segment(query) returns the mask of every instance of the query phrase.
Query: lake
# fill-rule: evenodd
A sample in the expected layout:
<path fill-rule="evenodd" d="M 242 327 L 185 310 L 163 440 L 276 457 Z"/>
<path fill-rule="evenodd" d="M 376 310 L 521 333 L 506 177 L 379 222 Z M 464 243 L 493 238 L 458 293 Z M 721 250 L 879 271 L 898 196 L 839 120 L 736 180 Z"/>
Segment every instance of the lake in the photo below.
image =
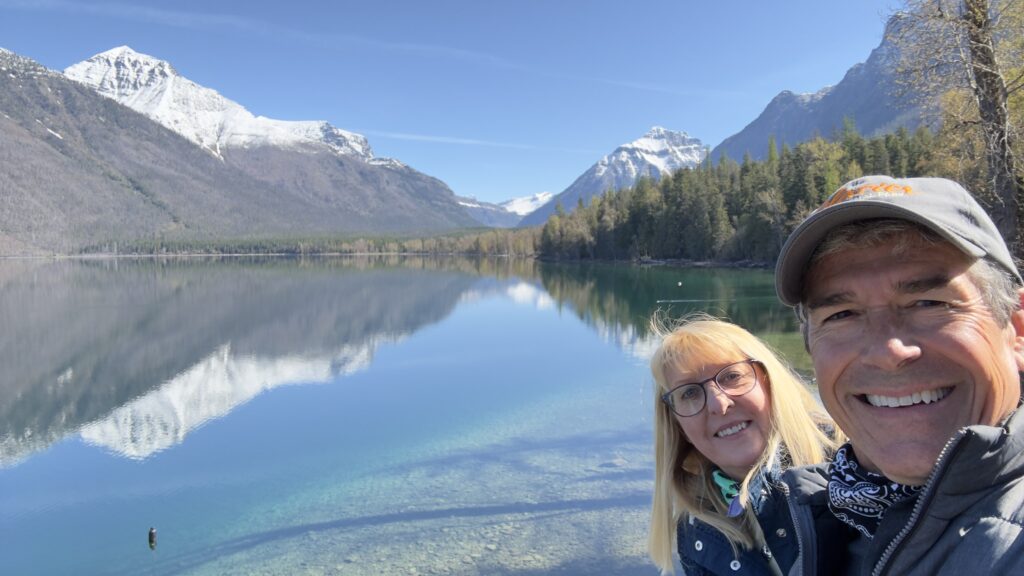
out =
<path fill-rule="evenodd" d="M 646 321 L 658 307 L 676 314 L 697 310 L 728 316 L 769 341 L 801 369 L 809 368 L 792 313 L 776 301 L 768 270 L 701 269 L 407 257 L 323 258 L 12 260 L 0 262 L 0 574 L 267 574 L 424 575 L 657 574 L 644 552 L 654 463 L 651 452 L 652 385 L 646 362 L 654 346 Z M 155 548 L 148 545 L 149 528 L 156 528 Z"/>

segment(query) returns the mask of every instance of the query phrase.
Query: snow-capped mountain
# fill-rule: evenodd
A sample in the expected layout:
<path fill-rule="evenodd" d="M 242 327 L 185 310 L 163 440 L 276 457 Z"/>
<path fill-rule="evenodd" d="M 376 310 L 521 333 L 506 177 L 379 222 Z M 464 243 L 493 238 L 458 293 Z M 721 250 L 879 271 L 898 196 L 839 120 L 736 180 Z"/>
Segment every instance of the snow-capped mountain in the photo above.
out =
<path fill-rule="evenodd" d="M 605 156 L 579 177 L 568 188 L 528 215 L 520 222 L 520 226 L 542 225 L 555 210 L 555 206 L 560 202 L 565 210 L 570 211 L 575 208 L 579 199 L 589 204 L 590 199 L 610 189 L 617 190 L 632 186 L 640 177 L 645 176 L 656 179 L 682 168 L 698 166 L 708 153 L 699 139 L 688 136 L 685 132 L 671 131 L 661 127 L 654 127 L 641 138 L 618 147 L 615 151 Z"/>
<path fill-rule="evenodd" d="M 547 192 L 542 192 L 529 196 L 516 198 L 497 204 L 480 200 L 470 197 L 457 197 L 458 203 L 468 212 L 471 217 L 484 226 L 500 228 L 509 228 L 517 226 L 524 215 L 528 214 L 547 202 L 553 197 L 553 193 Z"/>
<path fill-rule="evenodd" d="M 518 214 L 506 210 L 503 206 L 469 197 L 457 197 L 458 204 L 475 220 L 482 226 L 498 228 L 511 228 L 516 226 L 521 218 Z"/>
<path fill-rule="evenodd" d="M 0 50 L 0 131 L 7 159 L 0 162 L 0 181 L 6 185 L 0 219 L 0 254 L 74 253 L 83 250 L 115 250 L 118 245 L 158 238 L 167 241 L 216 243 L 239 238 L 298 238 L 310 236 L 394 233 L 417 234 L 478 226 L 445 183 L 393 160 L 374 158 L 364 138 L 317 122 L 278 122 L 253 116 L 238 105 L 179 76 L 170 65 L 120 49 L 99 56 L 71 73 L 96 84 L 85 84 L 10 51 Z M 100 61 L 108 61 L 107 74 L 101 73 Z M 142 112 L 120 102 L 129 99 Z"/>
<path fill-rule="evenodd" d="M 519 215 L 524 216 L 534 211 L 548 202 L 554 197 L 554 193 L 545 191 L 529 196 L 515 198 L 498 204 L 501 207 L 508 211 Z"/>
<path fill-rule="evenodd" d="M 388 159 L 375 159 L 365 136 L 337 128 L 324 121 L 282 121 L 254 115 L 241 105 L 180 75 L 170 63 L 135 51 L 127 46 L 119 46 L 64 69 L 65 75 L 151 118 L 219 156 L 225 148 L 249 148 L 261 146 L 300 149 L 306 147 L 317 149 L 327 148 L 340 155 L 352 156 L 373 163 L 393 164 L 398 161 Z"/>

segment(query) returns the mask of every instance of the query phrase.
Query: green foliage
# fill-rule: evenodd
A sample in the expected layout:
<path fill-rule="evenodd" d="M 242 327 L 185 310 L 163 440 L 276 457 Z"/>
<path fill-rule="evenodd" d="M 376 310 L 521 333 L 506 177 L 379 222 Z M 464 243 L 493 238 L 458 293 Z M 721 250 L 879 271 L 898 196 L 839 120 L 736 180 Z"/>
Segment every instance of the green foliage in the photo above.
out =
<path fill-rule="evenodd" d="M 680 259 L 698 261 L 752 261 L 769 262 L 775 259 L 789 231 L 843 183 L 867 173 L 907 177 L 935 174 L 933 158 L 938 140 L 923 127 L 911 136 L 904 128 L 885 136 L 867 139 L 858 134 L 852 120 L 847 120 L 833 142 L 819 137 L 791 148 L 784 143 L 780 151 L 773 138 L 768 143 L 768 160 L 755 162 L 747 155 L 740 164 L 723 156 L 715 166 L 708 162 L 697 168 L 680 170 L 657 181 L 642 177 L 632 188 L 606 192 L 588 205 L 579 203 L 573 212 L 557 211 L 540 230 L 539 255 L 549 259 Z"/>

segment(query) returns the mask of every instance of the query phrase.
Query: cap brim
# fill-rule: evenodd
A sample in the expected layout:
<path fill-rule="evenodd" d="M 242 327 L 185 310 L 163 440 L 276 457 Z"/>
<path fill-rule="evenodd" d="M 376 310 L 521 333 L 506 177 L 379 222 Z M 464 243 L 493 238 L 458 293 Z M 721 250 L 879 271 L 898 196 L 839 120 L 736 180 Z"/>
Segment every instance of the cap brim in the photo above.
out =
<path fill-rule="evenodd" d="M 918 212 L 883 201 L 864 200 L 835 205 L 810 216 L 794 230 L 782 248 L 776 266 L 775 275 L 777 295 L 782 302 L 791 306 L 799 304 L 803 295 L 803 279 L 814 251 L 828 233 L 837 227 L 857 221 L 880 218 L 893 218 L 918 223 L 933 231 L 966 253 L 976 258 L 986 255 L 985 251 L 961 238 L 939 224 L 921 216 Z"/>

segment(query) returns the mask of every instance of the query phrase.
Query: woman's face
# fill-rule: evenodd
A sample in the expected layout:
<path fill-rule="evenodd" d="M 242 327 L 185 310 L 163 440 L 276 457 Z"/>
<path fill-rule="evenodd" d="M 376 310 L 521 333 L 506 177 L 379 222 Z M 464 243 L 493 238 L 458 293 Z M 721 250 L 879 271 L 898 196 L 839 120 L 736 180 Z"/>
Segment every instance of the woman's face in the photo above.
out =
<path fill-rule="evenodd" d="M 770 429 L 770 399 L 765 383 L 766 379 L 763 370 L 755 364 L 758 380 L 753 389 L 741 396 L 727 396 L 711 381 L 704 385 L 707 398 L 705 408 L 694 416 L 682 417 L 673 413 L 686 439 L 707 458 L 733 479 L 740 480 L 747 474 L 766 448 Z M 697 371 L 687 370 L 672 366 L 666 367 L 665 374 L 670 390 L 682 384 L 701 382 L 714 377 L 733 361 L 704 365 Z"/>

